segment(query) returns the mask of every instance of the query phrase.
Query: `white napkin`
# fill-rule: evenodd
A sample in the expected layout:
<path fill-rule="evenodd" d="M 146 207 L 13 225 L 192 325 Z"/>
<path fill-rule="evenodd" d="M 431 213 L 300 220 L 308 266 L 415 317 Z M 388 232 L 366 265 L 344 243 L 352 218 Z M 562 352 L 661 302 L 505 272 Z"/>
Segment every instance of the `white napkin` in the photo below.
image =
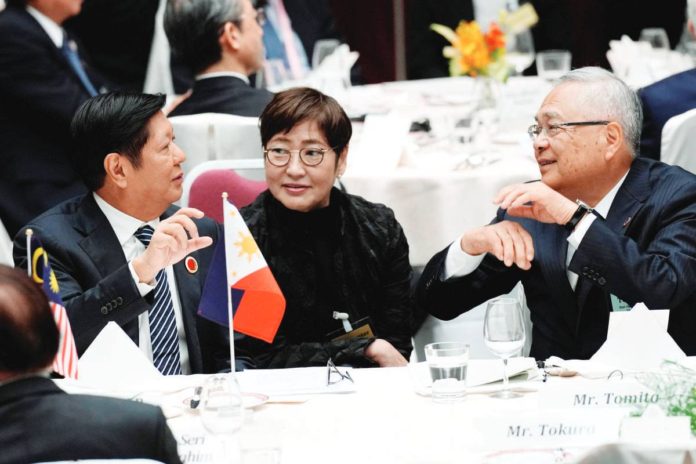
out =
<path fill-rule="evenodd" d="M 89 384 L 94 387 L 102 388 L 106 390 L 132 389 L 135 384 L 140 388 L 146 385 L 153 385 L 161 383 L 163 376 L 146 357 L 116 322 L 109 322 L 99 334 L 79 360 L 78 366 L 80 383 Z"/>
<path fill-rule="evenodd" d="M 623 370 L 629 370 L 644 371 L 658 368 L 664 359 L 678 361 L 684 359 L 686 356 L 659 321 L 643 303 L 638 303 L 630 311 L 618 316 L 619 313 L 611 313 L 610 317 L 620 317 L 623 321 L 615 326 L 608 334 L 607 340 L 592 357 L 591 361 L 617 367 Z"/>

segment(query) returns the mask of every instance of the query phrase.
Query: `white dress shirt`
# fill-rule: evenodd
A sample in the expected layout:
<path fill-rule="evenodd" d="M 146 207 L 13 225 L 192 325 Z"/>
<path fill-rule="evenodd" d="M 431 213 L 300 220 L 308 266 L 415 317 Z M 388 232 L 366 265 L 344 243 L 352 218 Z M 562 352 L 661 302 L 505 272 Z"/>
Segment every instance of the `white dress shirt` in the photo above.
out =
<path fill-rule="evenodd" d="M 64 31 L 61 26 L 45 15 L 38 10 L 28 5 L 25 10 L 33 17 L 34 17 L 39 24 L 58 48 L 62 47 L 64 39 Z"/>
<path fill-rule="evenodd" d="M 486 254 L 476 255 L 477 256 L 470 255 L 461 249 L 461 237 L 450 245 L 445 262 L 445 279 L 456 276 L 464 276 L 469 274 L 475 270 L 483 260 Z M 566 259 L 566 271 L 570 285 L 574 290 L 576 286 L 578 278 L 577 274 L 569 270 L 568 266 L 571 261 L 574 254 L 591 225 L 598 218 L 593 214 L 587 214 L 583 218 L 577 225 L 574 230 L 567 239 L 568 245 Z M 618 191 L 627 176 L 628 171 L 603 198 L 598 203 L 594 209 L 596 213 L 606 218 L 611 206 Z"/>
<path fill-rule="evenodd" d="M 138 277 L 132 265 L 132 260 L 142 254 L 146 248 L 134 235 L 137 230 L 145 224 L 140 220 L 126 214 L 109 204 L 97 194 L 93 193 L 95 201 L 108 220 L 121 246 L 132 276 L 142 297 L 155 289 L 156 281 L 151 284 L 139 282 Z M 181 307 L 172 266 L 166 266 L 165 271 L 170 291 L 176 319 L 182 374 L 186 375 L 191 373 L 187 346 Z M 140 313 L 138 320 L 139 326 L 139 347 L 149 360 L 153 360 L 148 313 Z M 159 218 L 146 223 L 155 229 L 159 223 Z"/>
<path fill-rule="evenodd" d="M 244 74 L 232 71 L 221 71 L 217 72 L 213 72 L 201 74 L 195 76 L 195 80 L 200 80 L 225 76 L 234 77 L 239 79 L 243 81 L 248 85 L 250 85 L 250 81 L 248 77 Z"/>

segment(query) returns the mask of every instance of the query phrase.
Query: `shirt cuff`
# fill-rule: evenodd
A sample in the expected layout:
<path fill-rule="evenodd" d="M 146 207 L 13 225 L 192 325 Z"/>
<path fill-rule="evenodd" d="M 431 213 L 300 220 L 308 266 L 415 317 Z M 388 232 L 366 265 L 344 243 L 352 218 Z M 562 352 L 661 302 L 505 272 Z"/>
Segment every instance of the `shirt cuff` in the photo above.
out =
<path fill-rule="evenodd" d="M 478 267 L 485 257 L 485 253 L 480 255 L 474 256 L 464 252 L 461 248 L 461 236 L 459 239 L 450 245 L 445 262 L 444 276 L 445 280 L 454 277 L 459 277 L 467 275 L 473 272 Z"/>
<path fill-rule="evenodd" d="M 592 224 L 597 218 L 594 214 L 588 212 L 581 220 L 567 239 L 568 243 L 577 250 L 579 247 L 582 240 Z"/>
<path fill-rule="evenodd" d="M 143 283 L 139 281 L 139 278 L 135 271 L 131 261 L 127 264 L 130 271 L 133 280 L 137 287 L 141 297 L 144 296 L 150 292 L 155 289 L 155 285 L 151 285 L 147 283 Z M 154 283 L 156 284 L 156 280 Z"/>

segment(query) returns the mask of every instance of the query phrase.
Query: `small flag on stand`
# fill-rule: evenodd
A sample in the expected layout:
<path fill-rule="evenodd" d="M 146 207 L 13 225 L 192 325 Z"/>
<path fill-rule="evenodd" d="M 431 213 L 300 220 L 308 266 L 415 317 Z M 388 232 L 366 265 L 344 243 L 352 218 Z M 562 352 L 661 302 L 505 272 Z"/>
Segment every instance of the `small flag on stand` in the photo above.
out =
<path fill-rule="evenodd" d="M 228 325 L 229 313 L 233 313 L 233 321 L 229 326 L 241 333 L 272 343 L 283 318 L 286 303 L 283 295 L 264 258 L 238 210 L 223 196 L 224 228 L 224 239 L 217 244 L 206 281 L 198 312 L 201 316 L 223 325 Z M 232 311 L 227 309 L 231 303 Z"/>
<path fill-rule="evenodd" d="M 36 283 L 40 284 L 48 298 L 50 307 L 60 335 L 58 351 L 52 366 L 53 371 L 67 378 L 78 379 L 78 359 L 75 342 L 68 317 L 60 295 L 58 281 L 50 266 L 48 256 L 39 239 L 33 235 L 31 229 L 27 229 L 27 249 L 29 274 Z"/>

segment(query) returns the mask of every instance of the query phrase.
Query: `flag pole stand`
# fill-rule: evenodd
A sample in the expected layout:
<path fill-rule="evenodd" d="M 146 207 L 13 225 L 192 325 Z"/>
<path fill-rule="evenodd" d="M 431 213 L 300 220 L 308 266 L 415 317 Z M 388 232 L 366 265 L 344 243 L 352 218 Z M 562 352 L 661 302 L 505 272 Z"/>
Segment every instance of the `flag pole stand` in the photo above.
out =
<path fill-rule="evenodd" d="M 232 377 L 235 378 L 236 368 L 235 363 L 234 332 L 233 311 L 231 293 L 230 274 L 227 265 L 227 258 L 225 264 L 227 302 L 228 316 L 229 339 L 231 371 Z M 222 192 L 222 202 L 223 214 L 225 210 L 224 204 L 227 200 L 228 196 L 227 192 Z M 223 247 L 225 247 L 225 240 L 223 240 Z M 227 251 L 225 248 L 225 256 L 227 256 Z"/>

